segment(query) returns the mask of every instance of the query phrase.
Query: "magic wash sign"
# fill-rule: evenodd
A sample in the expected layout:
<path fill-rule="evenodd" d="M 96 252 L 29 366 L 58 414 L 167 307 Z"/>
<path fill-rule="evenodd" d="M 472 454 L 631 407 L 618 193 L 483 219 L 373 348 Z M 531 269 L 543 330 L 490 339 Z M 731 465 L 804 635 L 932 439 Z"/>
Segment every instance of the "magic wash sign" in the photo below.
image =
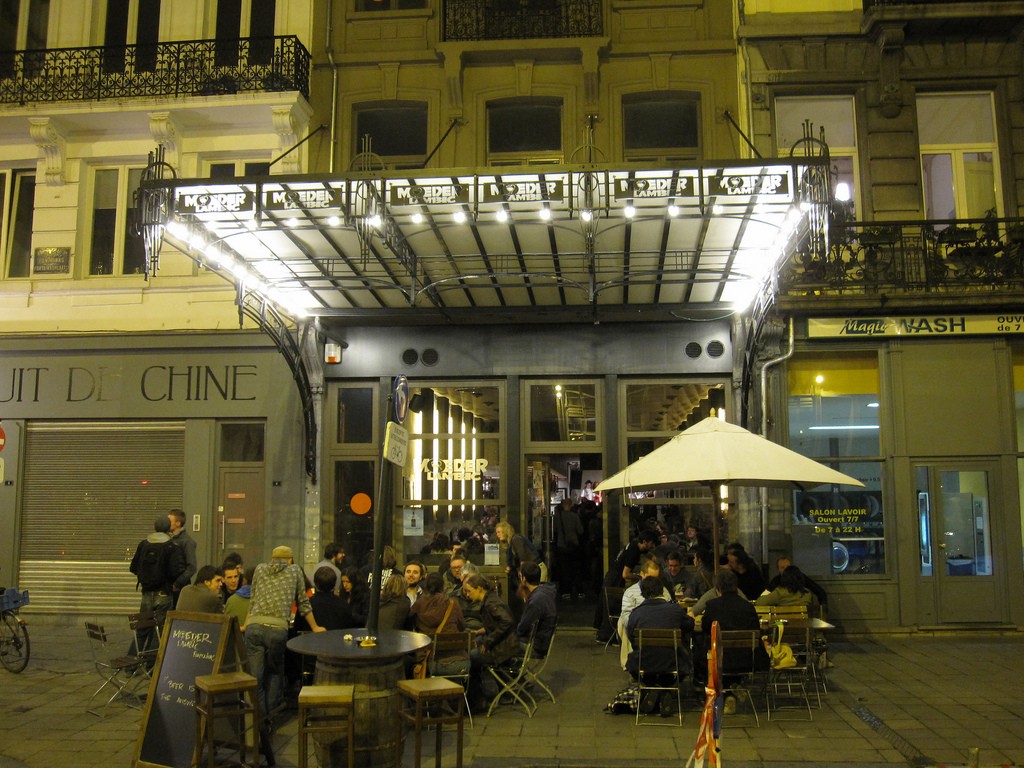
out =
<path fill-rule="evenodd" d="M 808 338 L 814 338 L 918 337 L 1024 334 L 1024 313 L 998 315 L 925 315 L 890 317 L 820 318 L 808 318 Z"/>

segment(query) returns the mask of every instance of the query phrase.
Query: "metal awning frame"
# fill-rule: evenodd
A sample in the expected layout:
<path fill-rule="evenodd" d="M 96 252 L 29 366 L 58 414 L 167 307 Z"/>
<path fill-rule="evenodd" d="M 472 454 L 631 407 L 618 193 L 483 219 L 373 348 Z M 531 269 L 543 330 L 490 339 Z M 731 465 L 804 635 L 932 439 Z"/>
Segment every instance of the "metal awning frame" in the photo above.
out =
<path fill-rule="evenodd" d="M 827 158 L 805 157 L 703 164 L 690 168 L 628 168 L 601 166 L 554 166 L 491 169 L 486 173 L 428 171 L 348 174 L 342 177 L 304 176 L 190 180 L 148 178 L 139 190 L 150 275 L 158 270 L 161 241 L 232 282 L 242 298 L 252 291 L 295 319 L 369 316 L 423 309 L 447 318 L 463 313 L 510 317 L 538 308 L 569 307 L 578 312 L 665 305 L 721 315 L 732 310 L 740 287 L 752 297 L 767 284 L 766 276 L 795 250 L 819 247 L 830 198 Z"/>

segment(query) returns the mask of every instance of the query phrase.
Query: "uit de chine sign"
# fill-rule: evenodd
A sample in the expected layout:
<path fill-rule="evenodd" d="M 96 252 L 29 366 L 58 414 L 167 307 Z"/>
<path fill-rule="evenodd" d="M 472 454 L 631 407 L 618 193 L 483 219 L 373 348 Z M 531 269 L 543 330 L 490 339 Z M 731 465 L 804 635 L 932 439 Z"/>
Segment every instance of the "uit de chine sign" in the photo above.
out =
<path fill-rule="evenodd" d="M 808 318 L 808 338 L 842 338 L 995 335 L 1024 334 L 1024 313 L 1012 314 L 1008 313 L 999 315 L 928 315 L 893 317 Z"/>

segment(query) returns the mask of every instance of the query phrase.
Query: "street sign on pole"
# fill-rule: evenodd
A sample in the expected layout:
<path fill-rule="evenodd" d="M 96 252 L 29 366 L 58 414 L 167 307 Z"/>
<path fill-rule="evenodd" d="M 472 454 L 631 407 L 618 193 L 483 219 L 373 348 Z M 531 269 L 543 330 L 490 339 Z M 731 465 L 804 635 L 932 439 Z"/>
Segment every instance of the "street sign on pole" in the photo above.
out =
<path fill-rule="evenodd" d="M 407 459 L 408 439 L 408 431 L 401 425 L 395 422 L 389 422 L 387 425 L 384 446 L 384 458 L 392 463 L 404 468 Z"/>

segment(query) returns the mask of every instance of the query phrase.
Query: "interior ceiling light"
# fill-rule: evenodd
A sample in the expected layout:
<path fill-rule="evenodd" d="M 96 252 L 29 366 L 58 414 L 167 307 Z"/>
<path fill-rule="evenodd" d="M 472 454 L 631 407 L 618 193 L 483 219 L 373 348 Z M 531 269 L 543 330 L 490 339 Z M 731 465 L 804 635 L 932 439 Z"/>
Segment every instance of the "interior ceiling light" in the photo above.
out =
<path fill-rule="evenodd" d="M 500 222 L 505 222 L 508 220 L 509 216 L 508 212 L 503 209 L 499 209 L 495 215 L 495 219 Z"/>
<path fill-rule="evenodd" d="M 411 219 L 412 223 L 417 224 L 421 224 L 424 220 L 423 214 L 419 212 L 412 213 Z"/>
<path fill-rule="evenodd" d="M 668 215 L 674 218 L 680 215 L 680 210 L 679 206 L 671 203 L 668 207 Z"/>
<path fill-rule="evenodd" d="M 293 217 L 289 218 L 284 222 L 287 227 L 292 228 L 296 227 L 298 224 L 298 220 Z"/>
<path fill-rule="evenodd" d="M 461 211 L 456 211 L 453 215 L 453 219 L 456 223 L 461 224 L 466 222 L 467 218 L 465 212 Z"/>
<path fill-rule="evenodd" d="M 628 204 L 623 210 L 625 217 L 631 219 L 635 217 L 636 213 L 636 209 L 632 204 Z"/>
<path fill-rule="evenodd" d="M 340 216 L 333 215 L 328 218 L 327 222 L 329 226 L 336 227 L 340 225 L 341 221 Z"/>
<path fill-rule="evenodd" d="M 538 214 L 541 220 L 546 221 L 550 220 L 551 216 L 551 212 L 549 208 L 545 207 L 540 209 L 539 214 Z"/>
<path fill-rule="evenodd" d="M 583 210 L 581 213 L 581 219 L 586 222 L 592 221 L 593 216 L 592 212 L 589 210 Z"/>

